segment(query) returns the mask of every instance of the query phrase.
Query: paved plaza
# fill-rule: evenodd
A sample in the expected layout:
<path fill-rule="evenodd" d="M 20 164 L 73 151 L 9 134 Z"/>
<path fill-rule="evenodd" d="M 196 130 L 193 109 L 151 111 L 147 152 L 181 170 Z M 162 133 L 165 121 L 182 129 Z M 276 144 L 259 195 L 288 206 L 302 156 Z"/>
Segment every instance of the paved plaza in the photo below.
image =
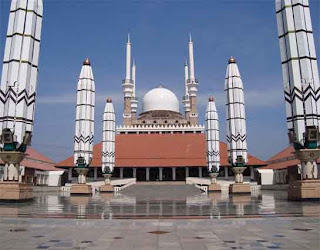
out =
<path fill-rule="evenodd" d="M 319 249 L 319 218 L 313 217 L 283 217 L 279 218 L 228 219 L 214 220 L 154 220 L 110 220 L 46 219 L 12 219 L 2 218 L 0 222 L 0 232 L 1 249 L 112 249 L 116 250 L 141 249 L 161 249 L 165 250 L 174 249 L 200 250 L 207 249 Z"/>
<path fill-rule="evenodd" d="M 239 196 L 229 197 L 228 193 L 210 194 L 204 194 L 192 186 L 180 185 L 165 186 L 149 185 L 136 185 L 118 194 L 95 194 L 91 197 L 70 197 L 69 193 L 45 192 L 37 192 L 33 201 L 22 203 L 8 203 L 0 202 L 0 235 L 1 249 L 136 249 L 188 249 L 193 250 L 214 249 L 319 249 L 320 231 L 319 202 L 287 202 L 286 191 L 263 191 L 253 192 L 251 196 Z"/>

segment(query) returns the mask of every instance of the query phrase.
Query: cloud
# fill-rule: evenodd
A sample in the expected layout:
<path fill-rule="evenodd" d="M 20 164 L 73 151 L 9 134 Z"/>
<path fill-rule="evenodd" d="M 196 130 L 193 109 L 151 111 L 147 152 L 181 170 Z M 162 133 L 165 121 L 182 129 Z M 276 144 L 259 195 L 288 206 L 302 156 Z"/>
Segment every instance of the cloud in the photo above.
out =
<path fill-rule="evenodd" d="M 260 108 L 269 108 L 278 107 L 278 106 L 283 104 L 283 94 L 281 91 L 272 89 L 268 90 L 263 89 L 261 90 L 251 90 L 245 91 L 244 96 L 245 94 L 245 103 L 247 107 Z M 216 105 L 220 107 L 224 107 L 226 102 L 226 96 L 225 92 L 217 92 L 214 96 L 216 104 Z M 204 94 L 200 93 L 198 96 L 198 105 L 201 106 L 206 106 L 207 104 L 208 98 L 211 94 Z"/>
<path fill-rule="evenodd" d="M 65 94 L 61 94 L 46 96 L 39 96 L 37 99 L 37 103 L 40 104 L 76 104 L 76 94 L 74 93 L 69 93 Z M 96 105 L 105 103 L 106 99 L 106 98 L 111 97 L 113 101 L 114 104 L 118 104 L 123 102 L 123 95 L 119 93 L 114 94 L 110 93 L 103 93 L 99 94 L 96 94 Z"/>

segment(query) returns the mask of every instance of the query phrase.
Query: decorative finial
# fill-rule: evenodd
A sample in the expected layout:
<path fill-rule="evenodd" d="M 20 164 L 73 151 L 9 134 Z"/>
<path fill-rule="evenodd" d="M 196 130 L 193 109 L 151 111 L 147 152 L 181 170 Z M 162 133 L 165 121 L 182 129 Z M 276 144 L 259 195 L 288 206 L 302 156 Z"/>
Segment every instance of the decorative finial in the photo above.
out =
<path fill-rule="evenodd" d="M 190 32 L 189 35 L 189 42 L 192 42 L 192 36 Z"/>
<path fill-rule="evenodd" d="M 187 58 L 185 58 L 185 62 L 184 66 L 188 66 Z"/>
<path fill-rule="evenodd" d="M 134 68 L 136 66 L 135 62 L 135 58 L 132 59 L 133 63 Z"/>
<path fill-rule="evenodd" d="M 106 102 L 108 103 L 112 103 L 112 99 L 111 98 L 107 98 Z"/>
<path fill-rule="evenodd" d="M 212 96 L 209 97 L 209 102 L 213 102 L 214 101 L 214 97 Z"/>
<path fill-rule="evenodd" d="M 236 63 L 236 60 L 231 56 L 228 62 L 229 64 L 232 63 Z"/>
<path fill-rule="evenodd" d="M 83 63 L 83 65 L 87 65 L 90 66 L 91 64 L 89 58 L 86 58 Z"/>
<path fill-rule="evenodd" d="M 130 33 L 128 33 L 127 39 L 127 43 L 130 43 Z"/>

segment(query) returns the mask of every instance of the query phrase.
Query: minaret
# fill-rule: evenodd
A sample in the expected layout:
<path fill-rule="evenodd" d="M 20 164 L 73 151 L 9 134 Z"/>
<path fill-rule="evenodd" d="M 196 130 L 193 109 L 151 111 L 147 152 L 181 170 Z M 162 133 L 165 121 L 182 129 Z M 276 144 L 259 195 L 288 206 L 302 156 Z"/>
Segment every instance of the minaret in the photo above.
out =
<path fill-rule="evenodd" d="M 210 97 L 207 105 L 206 116 L 206 131 L 207 153 L 207 163 L 208 173 L 219 173 L 220 163 L 220 159 L 219 138 L 219 120 L 215 102 L 213 97 Z"/>
<path fill-rule="evenodd" d="M 187 61 L 185 61 L 184 69 L 185 73 L 184 81 L 185 85 L 185 95 L 183 97 L 183 101 L 182 101 L 184 106 L 185 114 L 185 118 L 188 122 L 189 121 L 190 105 L 190 100 L 188 91 L 188 87 L 189 73 Z"/>
<path fill-rule="evenodd" d="M 136 67 L 135 60 L 133 60 L 132 71 L 132 77 L 131 77 L 133 84 L 133 91 L 131 101 L 131 119 L 133 122 L 136 118 L 137 109 L 138 105 L 138 101 L 136 97 Z"/>
<path fill-rule="evenodd" d="M 5 167 L 3 180 L 13 180 L 18 181 L 19 173 L 19 165 L 24 156 L 24 153 L 31 141 L 31 135 L 33 131 L 38 69 L 38 63 L 40 47 L 40 41 L 42 24 L 43 6 L 42 0 L 25 1 L 21 0 L 13 0 L 11 3 L 4 56 L 1 80 L 0 97 L 0 133 L 2 134 L 0 143 L 1 151 L 1 157 L 5 163 Z M 11 160 L 9 164 L 3 157 L 6 153 Z M 16 154 L 15 159 L 20 159 L 14 162 L 13 158 L 9 157 L 10 153 Z"/>
<path fill-rule="evenodd" d="M 198 121 L 197 104 L 197 90 L 198 82 L 196 78 L 195 79 L 194 63 L 193 44 L 192 38 L 190 33 L 189 44 L 189 64 L 190 76 L 188 80 L 188 90 L 190 101 L 190 114 L 189 112 L 190 120 L 190 124 L 193 125 L 197 125 Z"/>
<path fill-rule="evenodd" d="M 110 98 L 106 99 L 106 103 L 103 116 L 103 130 L 102 151 L 102 172 L 105 174 L 112 174 L 115 164 L 115 116 L 114 107 Z"/>
<path fill-rule="evenodd" d="M 83 63 L 77 86 L 77 96 L 76 115 L 75 126 L 74 149 L 74 163 L 77 168 L 86 168 L 90 165 L 92 158 L 93 154 L 94 132 L 94 117 L 95 95 L 95 86 L 93 74 L 90 61 L 88 57 Z"/>
<path fill-rule="evenodd" d="M 130 125 L 132 120 L 131 109 L 131 100 L 133 92 L 134 86 L 134 84 L 131 78 L 131 47 L 130 36 L 129 33 L 127 38 L 126 53 L 126 74 L 125 78 L 122 82 L 122 89 L 124 96 L 124 105 L 123 122 L 125 126 Z"/>
<path fill-rule="evenodd" d="M 247 144 L 246 123 L 245 110 L 244 97 L 243 84 L 241 78 L 235 59 L 231 56 L 227 69 L 225 83 L 225 89 L 227 97 L 227 101 L 226 105 L 227 109 L 227 132 L 228 152 L 229 160 L 230 164 L 234 167 L 241 167 L 247 164 L 248 160 L 247 155 Z"/>
<path fill-rule="evenodd" d="M 287 1 L 281 0 L 275 0 L 281 58 L 286 111 L 287 119 L 287 126 L 289 133 L 290 141 L 293 145 L 296 151 L 296 157 L 302 161 L 302 179 L 317 179 L 317 167 L 316 160 L 320 154 L 319 146 L 320 120 L 320 92 L 319 75 L 312 26 L 309 6 L 306 0 Z"/>

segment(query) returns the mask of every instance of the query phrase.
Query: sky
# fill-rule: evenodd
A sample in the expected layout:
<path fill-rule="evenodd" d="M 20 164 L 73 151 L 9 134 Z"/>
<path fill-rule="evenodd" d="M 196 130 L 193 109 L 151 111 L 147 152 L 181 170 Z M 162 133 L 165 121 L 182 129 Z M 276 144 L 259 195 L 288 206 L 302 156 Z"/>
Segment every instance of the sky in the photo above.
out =
<path fill-rule="evenodd" d="M 131 1 L 91 0 L 44 0 L 44 9 L 36 105 L 35 124 L 32 145 L 37 150 L 56 161 L 64 160 L 73 153 L 73 142 L 75 122 L 75 110 L 77 82 L 83 61 L 86 57 L 90 58 L 96 86 L 95 131 L 95 144 L 102 140 L 102 116 L 106 98 L 111 97 L 115 105 L 117 125 L 122 124 L 123 98 L 121 82 L 125 75 L 125 49 L 127 33 L 130 32 L 133 56 L 137 66 L 137 96 L 141 102 L 143 95 L 149 90 L 161 84 L 174 92 L 181 101 L 184 91 L 184 61 L 188 54 L 188 36 L 192 32 L 195 54 L 195 74 L 199 82 L 198 95 L 199 123 L 204 124 L 205 111 L 208 97 L 214 95 L 220 119 L 220 139 L 226 142 L 226 95 L 224 91 L 224 80 L 229 57 L 235 57 L 243 80 L 246 108 L 248 143 L 249 153 L 265 161 L 288 145 L 280 56 L 277 34 L 274 0 L 211 0 L 207 1 L 197 0 L 135 0 Z M 0 0 L 0 57 L 3 57 L 10 4 L 10 0 Z M 317 52 L 320 56 L 319 36 L 320 22 L 320 3 L 316 0 L 309 0 Z M 182 104 L 179 109 L 183 113 Z"/>

